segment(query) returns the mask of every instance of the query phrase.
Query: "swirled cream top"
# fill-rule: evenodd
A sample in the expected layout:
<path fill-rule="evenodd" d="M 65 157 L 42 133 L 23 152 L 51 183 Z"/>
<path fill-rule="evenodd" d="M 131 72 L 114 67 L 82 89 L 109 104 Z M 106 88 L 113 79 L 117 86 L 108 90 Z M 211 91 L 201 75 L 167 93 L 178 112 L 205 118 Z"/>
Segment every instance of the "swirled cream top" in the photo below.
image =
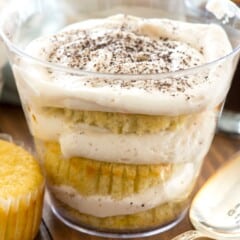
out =
<path fill-rule="evenodd" d="M 173 115 L 186 114 L 214 107 L 221 103 L 224 99 L 231 80 L 232 66 L 231 59 L 206 66 L 200 66 L 225 56 L 232 51 L 231 45 L 225 32 L 221 27 L 213 24 L 196 24 L 163 19 L 147 19 L 119 14 L 108 18 L 87 20 L 68 26 L 56 34 L 34 40 L 27 46 L 26 51 L 30 55 L 55 64 L 59 64 L 70 69 L 86 71 L 78 74 L 71 74 L 61 71 L 57 71 L 38 65 L 28 66 L 27 71 L 29 78 L 32 101 L 39 105 L 44 106 L 64 107 L 83 110 L 134 113 L 156 115 Z M 193 69 L 183 73 L 184 69 Z"/>

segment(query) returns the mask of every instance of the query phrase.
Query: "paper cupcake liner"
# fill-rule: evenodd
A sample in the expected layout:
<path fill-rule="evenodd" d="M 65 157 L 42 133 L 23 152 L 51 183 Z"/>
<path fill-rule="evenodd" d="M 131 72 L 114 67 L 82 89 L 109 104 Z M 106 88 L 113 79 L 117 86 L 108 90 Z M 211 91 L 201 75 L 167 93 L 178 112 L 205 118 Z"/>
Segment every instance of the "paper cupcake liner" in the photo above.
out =
<path fill-rule="evenodd" d="M 16 198 L 12 198 L 4 199 L 0 198 L 0 239 L 9 240 L 32 240 L 37 234 L 41 220 L 42 214 L 43 201 L 44 191 L 44 184 L 33 192 L 23 196 Z"/>

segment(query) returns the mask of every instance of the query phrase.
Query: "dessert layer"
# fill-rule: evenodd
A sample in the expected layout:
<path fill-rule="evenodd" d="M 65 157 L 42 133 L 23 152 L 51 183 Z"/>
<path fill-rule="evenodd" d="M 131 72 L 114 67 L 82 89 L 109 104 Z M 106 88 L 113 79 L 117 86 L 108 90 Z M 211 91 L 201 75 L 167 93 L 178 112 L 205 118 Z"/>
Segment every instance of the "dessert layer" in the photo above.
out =
<path fill-rule="evenodd" d="M 137 194 L 130 195 L 121 199 L 115 199 L 109 196 L 94 195 L 90 196 L 83 196 L 77 191 L 73 188 L 69 186 L 65 185 L 55 186 L 50 184 L 50 189 L 56 198 L 60 200 L 64 203 L 73 208 L 77 210 L 81 213 L 83 213 L 98 217 L 105 217 L 121 215 L 127 215 L 136 213 L 148 210 L 153 208 L 164 203 L 178 200 L 183 199 L 188 196 L 191 190 L 196 177 L 195 174 L 195 168 L 192 163 L 188 163 L 174 169 L 175 170 L 171 178 L 165 182 L 155 186 L 147 189 L 144 191 Z"/>
<path fill-rule="evenodd" d="M 37 150 L 42 157 L 44 167 L 48 178 L 48 182 L 52 185 L 66 185 L 70 186 L 80 193 L 83 196 L 90 196 L 94 195 L 109 196 L 113 199 L 122 199 L 130 195 L 142 193 L 147 189 L 151 188 L 164 183 L 171 178 L 174 171 L 176 172 L 174 164 L 164 164 L 144 165 L 122 164 L 111 162 L 104 162 L 87 159 L 80 157 L 76 157 L 68 159 L 64 159 L 61 153 L 59 144 L 52 142 L 44 143 L 38 140 L 36 142 Z M 181 164 L 179 164 L 180 168 L 181 170 Z"/>
<path fill-rule="evenodd" d="M 18 85 L 24 96 L 23 98 L 42 106 L 63 107 L 91 111 L 118 112 L 157 115 L 177 115 L 190 113 L 217 106 L 222 102 L 231 79 L 232 65 L 231 59 L 227 62 L 221 62 L 213 64 L 208 67 L 196 67 L 205 63 L 213 61 L 230 53 L 232 49 L 226 34 L 221 27 L 214 25 L 205 25 L 180 22 L 163 19 L 145 19 L 122 15 L 116 15 L 109 18 L 88 20 L 69 26 L 55 35 L 33 40 L 26 49 L 27 53 L 37 58 L 68 67 L 65 72 L 47 68 L 36 64 L 31 65 L 27 62 L 21 60 L 21 70 L 16 68 L 18 77 Z M 70 69 L 75 70 L 83 70 L 87 72 L 69 74 Z M 175 73 L 186 68 L 194 68 L 191 72 Z M 89 71 L 96 72 L 91 75 Z M 172 76 L 169 72 L 175 72 Z M 133 76 L 137 73 L 142 75 Z M 107 75 L 103 73 L 111 73 Z"/>
<path fill-rule="evenodd" d="M 167 130 L 173 130 L 181 126 L 188 116 L 184 115 L 178 116 L 160 116 L 150 115 L 132 114 L 128 114 L 112 112 L 103 112 L 85 111 L 81 111 L 69 109 L 55 108 L 44 108 L 38 111 L 40 111 L 36 116 L 32 110 L 32 121 L 38 121 L 37 117 L 40 114 L 50 118 L 53 116 L 58 117 L 67 123 L 72 124 L 77 124 L 81 123 L 101 128 L 116 134 L 133 134 L 142 135 L 148 133 L 156 133 L 160 131 Z"/>
<path fill-rule="evenodd" d="M 63 118 L 53 115 L 55 114 L 45 116 L 36 112 L 32 111 L 35 117 L 36 121 L 32 120 L 30 126 L 33 136 L 40 139 L 47 140 L 60 141 L 62 155 L 66 158 L 79 156 L 85 158 L 108 162 L 114 162 L 134 164 L 150 164 L 180 162 L 184 162 L 190 159 L 194 159 L 197 155 L 201 159 L 207 152 L 213 136 L 216 123 L 216 110 L 212 110 L 193 115 L 187 116 L 184 122 L 176 130 L 167 130 L 152 134 L 145 134 L 141 135 L 133 134 L 115 134 L 105 129 L 95 127 L 84 124 L 71 123 L 70 121 L 65 122 Z"/>
<path fill-rule="evenodd" d="M 116 231 L 119 233 L 128 233 L 132 231 L 143 231 L 150 228 L 151 229 L 164 225 L 173 221 L 180 217 L 183 212 L 188 204 L 190 198 L 185 199 L 181 199 L 178 201 L 170 202 L 163 204 L 151 209 L 137 213 L 129 215 L 122 215 L 102 218 L 93 216 L 86 214 L 81 213 L 57 199 L 52 196 L 53 203 L 58 207 L 58 210 L 62 216 L 66 216 L 66 218 L 71 219 L 76 223 L 76 222 L 83 226 L 93 229 L 99 229 L 107 231 Z"/>
<path fill-rule="evenodd" d="M 170 164 L 148 165 L 138 165 L 110 163 L 96 161 L 79 157 L 68 159 L 64 159 L 61 153 L 59 144 L 55 143 L 45 143 L 38 140 L 36 143 L 37 150 L 42 159 L 42 164 L 45 170 L 50 191 L 62 202 L 83 213 L 89 214 L 97 217 L 101 217 L 121 215 L 136 213 L 150 209 L 167 202 L 178 201 L 186 197 L 190 193 L 201 166 L 202 155 L 194 156 L 194 159 L 187 159 L 186 163 Z"/>

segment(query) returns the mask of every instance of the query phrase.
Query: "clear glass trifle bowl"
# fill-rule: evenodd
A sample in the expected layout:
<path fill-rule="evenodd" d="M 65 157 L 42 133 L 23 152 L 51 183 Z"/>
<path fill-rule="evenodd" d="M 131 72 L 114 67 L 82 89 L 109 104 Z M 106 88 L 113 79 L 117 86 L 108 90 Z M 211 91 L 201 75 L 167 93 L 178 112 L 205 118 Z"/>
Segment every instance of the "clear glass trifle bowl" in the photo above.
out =
<path fill-rule="evenodd" d="M 217 23 L 212 24 L 206 19 L 188 17 L 184 11 L 183 1 L 90 1 L 50 1 L 24 0 L 9 7 L 1 17 L 1 35 L 6 46 L 28 125 L 35 142 L 36 150 L 45 174 L 53 212 L 67 225 L 82 232 L 105 237 L 116 237 L 125 238 L 147 236 L 165 231 L 174 226 L 182 219 L 187 210 L 191 196 L 205 156 L 209 150 L 215 131 L 216 123 L 229 88 L 239 55 L 238 26 L 227 25 L 225 30 Z M 180 7 L 176 7 L 173 3 L 180 3 Z"/>

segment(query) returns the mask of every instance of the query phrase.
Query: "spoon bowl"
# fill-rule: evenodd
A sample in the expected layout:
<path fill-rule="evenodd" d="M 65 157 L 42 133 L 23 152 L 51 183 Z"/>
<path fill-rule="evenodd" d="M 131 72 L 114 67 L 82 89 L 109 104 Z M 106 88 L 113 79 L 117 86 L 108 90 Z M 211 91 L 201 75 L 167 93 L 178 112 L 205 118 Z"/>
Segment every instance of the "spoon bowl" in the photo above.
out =
<path fill-rule="evenodd" d="M 173 240 L 192 240 L 201 237 L 205 237 L 224 240 L 240 240 L 240 154 L 237 154 L 226 164 L 217 171 L 204 185 L 194 198 L 192 202 L 189 214 L 190 219 L 197 231 L 190 231 L 182 234 L 174 238 Z"/>

